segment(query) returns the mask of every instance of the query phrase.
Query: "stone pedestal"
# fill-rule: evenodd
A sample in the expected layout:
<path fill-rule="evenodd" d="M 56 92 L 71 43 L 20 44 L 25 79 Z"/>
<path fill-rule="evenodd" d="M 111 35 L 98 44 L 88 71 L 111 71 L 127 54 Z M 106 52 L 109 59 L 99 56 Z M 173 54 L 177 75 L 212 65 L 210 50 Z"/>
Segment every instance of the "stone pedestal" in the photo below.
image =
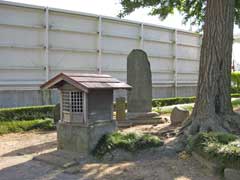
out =
<path fill-rule="evenodd" d="M 57 129 L 58 149 L 73 152 L 88 154 L 92 151 L 101 137 L 105 134 L 113 132 L 116 130 L 116 121 L 112 120 L 107 120 L 105 121 L 97 121 L 92 124 L 88 124 L 88 125 L 78 123 L 60 122 L 58 124 Z"/>
<path fill-rule="evenodd" d="M 127 119 L 130 120 L 143 120 L 154 119 L 152 118 L 157 117 L 160 115 L 156 112 L 128 112 L 127 115 Z"/>

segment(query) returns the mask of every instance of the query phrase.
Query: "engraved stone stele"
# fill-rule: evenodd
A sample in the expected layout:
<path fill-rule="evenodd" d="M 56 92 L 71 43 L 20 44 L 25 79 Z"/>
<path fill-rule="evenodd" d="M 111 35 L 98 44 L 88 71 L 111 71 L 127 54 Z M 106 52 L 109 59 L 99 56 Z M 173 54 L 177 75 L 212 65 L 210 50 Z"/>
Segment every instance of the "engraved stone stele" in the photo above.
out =
<path fill-rule="evenodd" d="M 130 53 L 127 58 L 127 83 L 132 86 L 132 90 L 128 92 L 127 99 L 128 106 L 128 110 L 127 119 L 136 119 L 136 120 L 141 117 L 142 120 L 145 116 L 147 120 L 153 117 L 158 115 L 158 113 L 151 112 L 152 110 L 152 80 L 150 64 L 147 55 L 143 50 L 135 49 L 130 52 Z"/>
<path fill-rule="evenodd" d="M 124 121 L 126 118 L 126 111 L 125 113 L 126 108 L 125 97 L 118 97 L 120 98 L 116 98 L 116 120 L 119 121 Z"/>

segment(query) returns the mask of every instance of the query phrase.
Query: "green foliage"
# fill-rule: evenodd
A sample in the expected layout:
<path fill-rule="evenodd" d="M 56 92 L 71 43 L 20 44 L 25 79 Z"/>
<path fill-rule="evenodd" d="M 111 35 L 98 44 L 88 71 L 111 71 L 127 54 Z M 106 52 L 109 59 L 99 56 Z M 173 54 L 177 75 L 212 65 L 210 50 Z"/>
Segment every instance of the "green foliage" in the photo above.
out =
<path fill-rule="evenodd" d="M 231 83 L 232 81 L 231 92 L 234 93 L 239 93 L 240 91 L 240 72 L 235 71 L 237 72 L 232 72 L 231 75 Z"/>
<path fill-rule="evenodd" d="M 99 158 L 102 158 L 105 154 L 110 153 L 114 150 L 116 149 L 120 149 L 131 152 L 135 152 L 139 150 L 142 150 L 147 148 L 156 147 L 163 145 L 163 141 L 162 141 L 156 136 L 151 135 L 147 134 L 142 135 L 133 133 L 123 134 L 124 133 L 114 132 L 116 133 L 108 134 L 104 135 L 99 141 L 92 153 L 93 153 L 93 155 Z"/>
<path fill-rule="evenodd" d="M 201 28 L 202 24 L 203 26 L 204 17 L 206 9 L 206 0 L 120 0 L 120 4 L 122 5 L 122 10 L 119 14 L 119 17 L 123 17 L 135 11 L 136 9 L 143 8 L 147 7 L 151 9 L 149 13 L 151 15 L 159 15 L 160 19 L 165 19 L 169 14 L 173 14 L 175 9 L 179 11 L 183 15 L 184 19 L 184 23 L 190 21 L 191 25 L 197 25 Z M 239 0 L 235 0 L 235 23 L 239 25 L 240 25 L 240 2 Z"/>
<path fill-rule="evenodd" d="M 231 93 L 238 94 L 236 93 L 240 93 L 240 87 L 232 86 L 231 87 Z"/>
<path fill-rule="evenodd" d="M 189 139 L 189 149 L 196 152 L 202 156 L 217 163 L 223 168 L 227 167 L 240 169 L 240 138 L 237 136 L 232 134 L 222 133 L 210 132 L 212 133 L 200 133 L 193 137 Z"/>
<path fill-rule="evenodd" d="M 27 131 L 35 129 L 50 130 L 56 129 L 55 128 L 53 124 L 53 121 L 51 119 L 41 120 L 43 119 L 39 119 L 37 120 L 19 121 L 8 121 L 0 122 L 0 135 L 8 133 L 19 132 Z"/>
<path fill-rule="evenodd" d="M 49 118 L 53 118 L 53 110 L 55 106 L 53 105 L 49 105 L 45 106 L 32 106 L 26 107 L 8 108 L 4 108 L 0 109 L 0 121 L 4 121 L 21 120 L 25 120 L 40 119 Z"/>

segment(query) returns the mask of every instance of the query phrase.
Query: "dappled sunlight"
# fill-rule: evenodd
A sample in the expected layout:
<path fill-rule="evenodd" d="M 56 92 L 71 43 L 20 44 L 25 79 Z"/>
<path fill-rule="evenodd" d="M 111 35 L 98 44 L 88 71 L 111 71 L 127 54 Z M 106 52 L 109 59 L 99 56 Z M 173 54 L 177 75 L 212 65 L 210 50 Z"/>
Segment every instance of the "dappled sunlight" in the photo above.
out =
<path fill-rule="evenodd" d="M 88 164 L 84 165 L 81 169 L 85 172 L 83 178 L 88 179 L 88 178 L 101 179 L 107 176 L 111 176 L 112 177 L 117 176 L 123 173 L 124 173 L 125 170 L 130 168 L 136 165 L 135 164 L 134 162 L 122 162 L 124 163 L 106 164 L 99 164 L 95 163 L 93 164 Z"/>
<path fill-rule="evenodd" d="M 194 179 L 184 176 L 181 176 L 174 178 L 174 180 L 192 180 Z"/>
<path fill-rule="evenodd" d="M 5 148 L 0 149 L 1 153 L 0 166 L 2 169 L 0 172 L 0 179 L 13 179 L 20 174 L 24 174 L 28 178 L 37 177 L 43 179 L 75 179 L 88 180 L 92 179 L 99 180 L 130 180 L 128 179 L 150 180 L 217 180 L 217 178 L 203 168 L 191 157 L 189 157 L 184 153 L 179 154 L 179 156 L 163 156 L 158 153 L 158 151 L 149 151 L 139 152 L 136 154 L 136 158 L 131 161 L 93 161 L 83 158 L 79 165 L 73 166 L 74 171 L 70 172 L 63 168 L 55 165 L 57 164 L 63 165 L 73 161 L 72 154 L 69 155 L 69 159 L 66 159 L 67 155 L 62 152 L 56 151 L 56 132 L 41 133 L 37 132 L 29 132 L 27 133 L 20 133 L 5 135 L 0 137 L 0 145 Z M 176 137 L 165 137 L 163 132 L 170 132 L 177 128 L 168 123 L 163 124 L 153 125 L 144 125 L 127 128 L 121 131 L 128 132 L 134 132 L 156 134 L 162 137 L 166 144 L 173 142 Z"/>

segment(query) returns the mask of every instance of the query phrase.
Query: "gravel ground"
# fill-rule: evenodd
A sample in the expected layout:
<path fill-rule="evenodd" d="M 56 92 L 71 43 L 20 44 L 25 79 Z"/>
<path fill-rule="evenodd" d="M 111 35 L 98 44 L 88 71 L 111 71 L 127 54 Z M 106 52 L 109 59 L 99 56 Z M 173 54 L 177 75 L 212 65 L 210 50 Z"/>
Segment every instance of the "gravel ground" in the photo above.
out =
<path fill-rule="evenodd" d="M 206 169 L 200 166 L 192 157 L 182 158 L 179 156 L 165 157 L 147 152 L 137 155 L 138 158 L 131 161 L 119 162 L 101 162 L 84 163 L 80 166 L 74 167 L 78 169 L 77 174 L 67 173 L 61 168 L 38 161 L 32 159 L 42 154 L 49 154 L 52 152 L 56 151 L 56 132 L 31 131 L 31 132 L 11 134 L 0 136 L 0 180 L 48 180 L 52 179 L 69 180 L 73 179 L 86 180 L 167 180 L 216 180 L 220 179 Z M 129 128 L 122 130 L 128 132 L 150 132 L 157 135 L 162 130 L 168 130 L 174 128 L 166 124 L 160 125 L 146 125 Z M 171 138 L 165 138 L 166 142 L 171 140 Z"/>

